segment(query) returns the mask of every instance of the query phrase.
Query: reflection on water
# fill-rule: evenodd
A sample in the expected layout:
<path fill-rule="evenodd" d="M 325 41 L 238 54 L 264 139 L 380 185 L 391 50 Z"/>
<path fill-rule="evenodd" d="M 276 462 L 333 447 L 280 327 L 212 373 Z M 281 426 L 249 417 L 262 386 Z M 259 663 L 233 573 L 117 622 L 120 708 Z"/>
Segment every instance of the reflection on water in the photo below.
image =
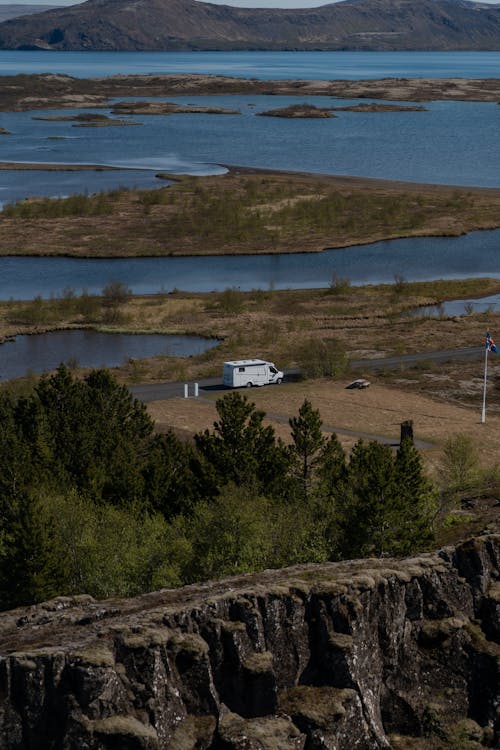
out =
<path fill-rule="evenodd" d="M 90 330 L 71 330 L 32 335 L 19 335 L 12 341 L 0 345 L 0 379 L 5 380 L 26 375 L 30 371 L 38 374 L 55 369 L 62 363 L 78 365 L 84 367 L 113 367 L 121 365 L 129 359 L 147 358 L 157 356 L 191 357 L 200 354 L 218 344 L 217 340 L 191 336 L 176 335 L 118 334 L 101 333 Z"/>
<path fill-rule="evenodd" d="M 423 237 L 386 241 L 317 253 L 299 253 L 295 254 L 107 259 L 79 259 L 52 257 L 0 257 L 0 300 L 26 300 L 38 297 L 59 296 L 69 287 L 79 294 L 85 289 L 91 294 L 100 294 L 105 285 L 117 280 L 129 287 L 134 294 L 147 294 L 180 290 L 194 292 L 210 292 L 234 287 L 242 290 L 269 289 L 327 288 L 333 277 L 347 279 L 354 285 L 393 283 L 397 275 L 409 282 L 441 279 L 500 278 L 500 230 L 473 232 L 459 237 Z"/>

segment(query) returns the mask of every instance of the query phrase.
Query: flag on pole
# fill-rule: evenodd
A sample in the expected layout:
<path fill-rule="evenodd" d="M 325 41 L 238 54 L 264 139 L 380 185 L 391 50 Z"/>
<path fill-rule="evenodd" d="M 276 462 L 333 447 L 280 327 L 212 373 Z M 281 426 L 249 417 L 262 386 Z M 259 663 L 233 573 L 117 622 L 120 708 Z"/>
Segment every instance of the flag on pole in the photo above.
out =
<path fill-rule="evenodd" d="M 487 331 L 485 341 L 485 352 L 484 373 L 483 396 L 482 410 L 481 421 L 483 424 L 485 422 L 486 408 L 486 397 L 487 375 L 487 366 L 488 354 L 489 352 L 498 353 L 498 349 L 493 340 L 491 336 L 489 331 Z"/>
<path fill-rule="evenodd" d="M 486 334 L 486 343 L 485 341 L 486 348 L 489 352 L 498 353 L 498 349 L 493 340 L 491 336 L 489 330 Z"/>

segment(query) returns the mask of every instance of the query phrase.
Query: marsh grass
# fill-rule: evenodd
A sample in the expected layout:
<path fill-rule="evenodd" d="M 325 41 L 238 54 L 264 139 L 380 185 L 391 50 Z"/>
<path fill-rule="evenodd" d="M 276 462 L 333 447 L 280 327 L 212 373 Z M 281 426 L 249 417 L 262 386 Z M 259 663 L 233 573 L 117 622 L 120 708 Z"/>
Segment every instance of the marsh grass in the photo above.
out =
<path fill-rule="evenodd" d="M 78 296 L 72 288 L 66 288 L 60 296 L 52 296 L 49 300 L 38 296 L 27 302 L 16 302 L 12 301 L 2 304 L 4 319 L 8 323 L 15 326 L 46 326 L 72 322 L 87 324 L 93 324 L 101 322 L 124 323 L 129 319 L 120 309 L 128 299 L 128 295 L 124 293 L 120 282 L 114 282 L 105 286 L 102 296 L 92 296 L 85 290 Z"/>
<path fill-rule="evenodd" d="M 113 212 L 113 203 L 121 193 L 99 193 L 92 196 L 80 194 L 73 195 L 66 198 L 30 198 L 4 206 L 2 214 L 7 219 L 24 220 L 42 219 L 53 219 L 69 217 L 108 216 Z"/>
<path fill-rule="evenodd" d="M 408 319 L 404 313 L 407 308 L 438 299 L 473 296 L 479 288 L 486 295 L 499 290 L 499 281 L 482 279 L 463 282 L 406 283 L 404 299 L 396 304 L 393 297 L 393 285 L 351 287 L 340 297 L 333 298 L 328 290 L 241 291 L 231 289 L 221 293 L 189 294 L 184 292 L 140 297 L 126 297 L 118 309 L 120 316 L 109 321 L 102 296 L 77 295 L 71 290 L 65 290 L 61 297 L 48 300 L 36 299 L 29 303 L 12 301 L 0 303 L 0 336 L 86 325 L 115 332 L 149 332 L 214 336 L 220 339 L 219 346 L 189 360 L 189 379 L 219 372 L 221 361 L 259 356 L 274 361 L 281 369 L 303 367 L 307 377 L 336 377 L 347 371 L 348 360 L 441 349 L 445 340 L 449 349 L 483 343 L 486 320 L 482 315 L 473 313 L 460 319 Z M 380 372 L 377 377 L 389 383 L 401 376 L 414 378 L 414 390 L 436 392 L 436 382 L 426 378 L 425 374 L 453 371 L 459 367 L 458 363 L 435 364 L 425 359 L 412 368 L 403 364 L 391 373 Z M 151 358 L 141 372 L 140 380 L 171 379 L 171 364 L 176 358 Z M 456 394 L 458 381 L 464 376 L 458 374 L 447 386 L 452 398 L 465 404 L 466 392 Z M 137 380 L 137 366 L 123 367 L 116 372 L 124 381 Z M 500 313 L 492 313 L 487 322 L 493 334 L 500 329 Z M 499 391 L 492 386 L 488 401 L 492 409 L 500 400 Z M 492 359 L 492 385 L 494 376 Z"/>
<path fill-rule="evenodd" d="M 348 368 L 348 361 L 346 349 L 344 344 L 338 340 L 334 339 L 328 341 L 316 339 L 311 339 L 302 341 L 300 345 L 295 347 L 295 355 L 298 364 L 304 376 L 308 378 L 336 377 L 346 372 Z"/>
<path fill-rule="evenodd" d="M 457 192 L 445 187 L 430 189 L 425 186 L 396 187 L 386 183 L 377 186 L 355 178 L 346 185 L 341 178 L 311 175 L 270 173 L 235 174 L 183 179 L 167 187 L 145 190 L 117 190 L 104 194 L 72 196 L 64 199 L 30 199 L 6 207 L 0 215 L 0 253 L 44 254 L 127 257 L 149 255 L 311 251 L 395 237 L 428 234 L 457 234 L 472 229 L 498 226 L 500 196 L 476 189 Z M 343 293 L 346 280 L 340 280 L 332 285 L 332 292 Z"/>
<path fill-rule="evenodd" d="M 335 273 L 333 273 L 330 282 L 328 291 L 332 294 L 339 295 L 345 294 L 349 292 L 351 286 L 351 282 L 348 278 L 344 278 L 339 276 Z"/>

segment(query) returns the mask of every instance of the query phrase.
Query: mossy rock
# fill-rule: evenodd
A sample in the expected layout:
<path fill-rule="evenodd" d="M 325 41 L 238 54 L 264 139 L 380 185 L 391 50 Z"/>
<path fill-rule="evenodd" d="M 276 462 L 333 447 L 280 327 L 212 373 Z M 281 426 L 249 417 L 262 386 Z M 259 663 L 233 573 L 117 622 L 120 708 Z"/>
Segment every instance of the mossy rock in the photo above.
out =
<path fill-rule="evenodd" d="M 252 654 L 245 659 L 243 663 L 243 666 L 246 670 L 255 674 L 272 672 L 273 668 L 273 657 L 272 652 L 260 652 Z"/>
<path fill-rule="evenodd" d="M 356 698 L 356 691 L 349 689 L 341 689 L 328 686 L 320 687 L 302 685 L 283 692 L 280 696 L 280 709 L 291 716 L 294 720 L 301 719 L 314 726 L 321 728 L 329 727 L 332 723 L 342 718 L 346 714 L 345 704 Z"/>
<path fill-rule="evenodd" d="M 240 716 L 226 711 L 220 719 L 218 733 L 224 747 L 233 750 L 303 750 L 306 738 L 288 719 L 274 716 L 251 719 L 244 719 Z"/>
<path fill-rule="evenodd" d="M 105 738 L 108 743 L 111 736 L 115 742 L 115 746 L 118 746 L 124 750 L 158 750 L 159 746 L 157 732 L 152 726 L 143 724 L 133 717 L 129 716 L 112 716 L 104 719 L 89 722 L 89 728 L 93 734 Z"/>
<path fill-rule="evenodd" d="M 169 741 L 168 746 L 169 750 L 193 750 L 194 747 L 197 750 L 204 750 L 211 746 L 216 726 L 216 719 L 212 716 L 187 716 L 176 729 Z"/>

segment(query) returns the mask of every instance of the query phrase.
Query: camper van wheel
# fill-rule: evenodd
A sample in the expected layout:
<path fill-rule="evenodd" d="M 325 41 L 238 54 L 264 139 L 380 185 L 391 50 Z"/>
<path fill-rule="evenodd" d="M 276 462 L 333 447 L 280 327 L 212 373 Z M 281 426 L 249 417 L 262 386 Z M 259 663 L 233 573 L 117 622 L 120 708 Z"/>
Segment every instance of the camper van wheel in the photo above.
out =
<path fill-rule="evenodd" d="M 251 382 L 247 382 L 246 385 L 247 388 L 251 388 L 253 385 L 253 383 Z"/>
<path fill-rule="evenodd" d="M 276 381 L 276 382 L 279 386 L 282 382 L 282 379 L 280 378 L 279 377 Z"/>

